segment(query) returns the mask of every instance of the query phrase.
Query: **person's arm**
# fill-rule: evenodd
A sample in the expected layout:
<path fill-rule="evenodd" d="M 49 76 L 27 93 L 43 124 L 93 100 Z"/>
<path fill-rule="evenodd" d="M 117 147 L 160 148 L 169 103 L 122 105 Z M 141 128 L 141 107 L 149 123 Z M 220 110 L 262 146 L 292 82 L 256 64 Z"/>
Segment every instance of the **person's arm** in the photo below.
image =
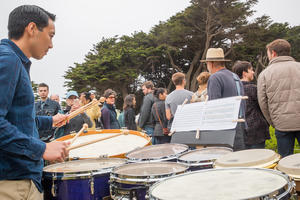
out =
<path fill-rule="evenodd" d="M 168 96 L 165 101 L 165 106 L 166 118 L 169 120 L 171 120 L 172 116 L 170 106 L 168 99 Z"/>
<path fill-rule="evenodd" d="M 217 77 L 212 75 L 212 77 L 211 75 L 208 81 L 207 90 L 209 100 L 217 99 L 222 98 L 222 87 L 220 82 L 217 78 Z"/>
<path fill-rule="evenodd" d="M 128 116 L 128 125 L 130 130 L 136 130 L 135 118 L 135 114 L 134 109 L 130 108 L 132 109 L 129 109 Z"/>
<path fill-rule="evenodd" d="M 259 79 L 258 77 L 257 88 L 257 96 L 259 105 L 262 112 L 265 118 L 268 122 L 268 123 L 274 127 L 273 123 L 272 123 L 269 111 L 268 104 L 268 98 L 266 92 L 266 83 L 265 78 L 263 74 L 260 74 Z"/>
<path fill-rule="evenodd" d="M 101 114 L 102 122 L 105 129 L 110 129 L 110 112 L 106 109 L 102 109 Z"/>
<path fill-rule="evenodd" d="M 140 113 L 139 122 L 139 126 L 142 128 L 144 128 L 151 114 L 152 103 L 152 99 L 151 101 L 150 96 L 146 95 L 148 96 L 145 96 L 143 101 L 142 108 Z"/>

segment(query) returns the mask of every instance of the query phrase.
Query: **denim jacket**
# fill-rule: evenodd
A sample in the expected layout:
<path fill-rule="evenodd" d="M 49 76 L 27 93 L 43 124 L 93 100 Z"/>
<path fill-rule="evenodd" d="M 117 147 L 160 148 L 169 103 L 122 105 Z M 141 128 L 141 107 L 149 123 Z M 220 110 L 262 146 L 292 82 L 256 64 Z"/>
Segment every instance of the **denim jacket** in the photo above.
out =
<path fill-rule="evenodd" d="M 43 163 L 42 156 L 47 145 L 39 139 L 37 128 L 42 129 L 50 129 L 52 125 L 52 118 L 47 116 L 36 117 L 34 106 L 34 97 L 30 80 L 29 74 L 31 62 L 17 46 L 11 40 L 5 39 L 0 42 L 0 126 L 0 180 L 14 180 L 31 179 L 40 191 L 42 191 L 41 182 Z"/>

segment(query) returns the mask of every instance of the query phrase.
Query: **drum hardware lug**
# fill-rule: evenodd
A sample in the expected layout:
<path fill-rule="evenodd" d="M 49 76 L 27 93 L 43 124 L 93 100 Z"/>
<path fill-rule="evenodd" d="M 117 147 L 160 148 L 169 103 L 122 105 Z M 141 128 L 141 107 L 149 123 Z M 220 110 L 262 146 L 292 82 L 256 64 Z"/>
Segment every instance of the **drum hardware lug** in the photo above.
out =
<path fill-rule="evenodd" d="M 89 182 L 90 182 L 90 186 L 91 194 L 94 195 L 94 180 L 93 173 L 91 173 L 92 178 L 91 178 Z"/>
<path fill-rule="evenodd" d="M 53 197 L 56 197 L 56 183 L 55 185 L 53 178 L 52 181 L 51 193 Z"/>
<path fill-rule="evenodd" d="M 74 131 L 70 132 L 71 137 L 72 136 L 75 136 L 77 134 L 75 133 L 77 132 Z"/>

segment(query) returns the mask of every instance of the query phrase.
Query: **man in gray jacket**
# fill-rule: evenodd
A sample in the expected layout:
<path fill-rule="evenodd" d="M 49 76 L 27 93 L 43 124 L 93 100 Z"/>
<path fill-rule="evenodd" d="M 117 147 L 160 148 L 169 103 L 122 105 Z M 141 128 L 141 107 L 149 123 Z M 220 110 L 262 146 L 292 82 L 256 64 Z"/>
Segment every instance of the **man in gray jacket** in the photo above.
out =
<path fill-rule="evenodd" d="M 147 81 L 143 83 L 142 88 L 144 95 L 143 102 L 141 107 L 140 112 L 138 123 L 139 127 L 142 129 L 144 129 L 149 136 L 152 136 L 154 129 L 152 122 L 151 114 L 151 110 L 152 106 L 155 101 L 155 99 L 153 95 L 153 90 L 154 86 L 152 82 L 153 81 Z"/>
<path fill-rule="evenodd" d="M 278 153 L 283 157 L 293 154 L 295 138 L 300 142 L 300 67 L 300 63 L 295 61 L 290 55 L 291 50 L 291 46 L 288 41 L 282 39 L 278 39 L 266 45 L 269 62 L 269 66 L 259 75 L 258 82 L 258 99 L 260 107 L 265 117 L 271 126 L 272 125 L 275 129 L 275 134 L 277 139 Z"/>

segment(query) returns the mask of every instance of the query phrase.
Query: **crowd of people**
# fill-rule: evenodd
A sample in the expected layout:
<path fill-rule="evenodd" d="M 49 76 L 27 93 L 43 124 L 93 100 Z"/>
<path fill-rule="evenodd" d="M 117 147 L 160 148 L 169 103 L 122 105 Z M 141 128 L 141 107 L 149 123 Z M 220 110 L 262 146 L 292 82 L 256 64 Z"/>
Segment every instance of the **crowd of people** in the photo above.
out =
<path fill-rule="evenodd" d="M 101 128 L 106 129 L 119 129 L 123 127 L 133 130 L 142 129 L 151 137 L 153 144 L 160 144 L 170 142 L 169 130 L 176 112 L 177 106 L 186 103 L 198 102 L 236 96 L 248 96 L 247 100 L 242 101 L 238 117 L 246 120 L 237 124 L 233 150 L 239 150 L 253 148 L 265 148 L 265 140 L 269 138 L 269 125 L 274 127 L 277 140 L 279 154 L 283 157 L 293 154 L 295 139 L 300 140 L 300 69 L 300 63 L 295 61 L 290 55 L 291 47 L 287 40 L 277 39 L 266 46 L 269 62 L 269 66 L 259 75 L 257 85 L 252 82 L 254 75 L 252 64 L 246 61 L 237 61 L 233 67 L 233 72 L 226 68 L 225 63 L 231 60 L 225 59 L 223 50 L 219 48 L 209 48 L 206 54 L 206 59 L 200 61 L 206 64 L 208 72 L 203 72 L 198 76 L 199 90 L 191 92 L 185 89 L 186 82 L 185 74 L 179 72 L 172 74 L 172 81 L 176 89 L 169 94 L 166 88 L 155 88 L 151 81 L 147 81 L 141 86 L 144 96 L 138 119 L 136 121 L 136 97 L 132 94 L 127 95 L 124 100 L 123 112 L 118 116 L 115 106 L 116 92 L 111 89 L 107 89 L 99 100 L 99 104 L 78 115 L 66 123 L 68 114 L 93 101 L 96 91 L 85 92 L 78 95 L 77 91 L 69 91 L 65 97 L 67 106 L 63 109 L 59 106 L 59 95 L 52 95 L 48 98 L 49 88 L 47 84 L 41 83 L 38 88 L 40 99 L 35 102 L 32 90 L 29 73 L 31 64 L 30 58 L 42 59 L 49 49 L 53 47 L 52 40 L 55 34 L 55 15 L 37 6 L 29 5 L 16 7 L 9 15 L 8 30 L 9 39 L 2 39 L 0 45 L 0 90 L 2 94 L 0 98 L 0 199 L 42 199 L 42 188 L 41 184 L 43 161 L 63 161 L 68 155 L 69 142 L 52 140 L 81 129 L 84 123 L 88 124 L 89 129 Z"/>

